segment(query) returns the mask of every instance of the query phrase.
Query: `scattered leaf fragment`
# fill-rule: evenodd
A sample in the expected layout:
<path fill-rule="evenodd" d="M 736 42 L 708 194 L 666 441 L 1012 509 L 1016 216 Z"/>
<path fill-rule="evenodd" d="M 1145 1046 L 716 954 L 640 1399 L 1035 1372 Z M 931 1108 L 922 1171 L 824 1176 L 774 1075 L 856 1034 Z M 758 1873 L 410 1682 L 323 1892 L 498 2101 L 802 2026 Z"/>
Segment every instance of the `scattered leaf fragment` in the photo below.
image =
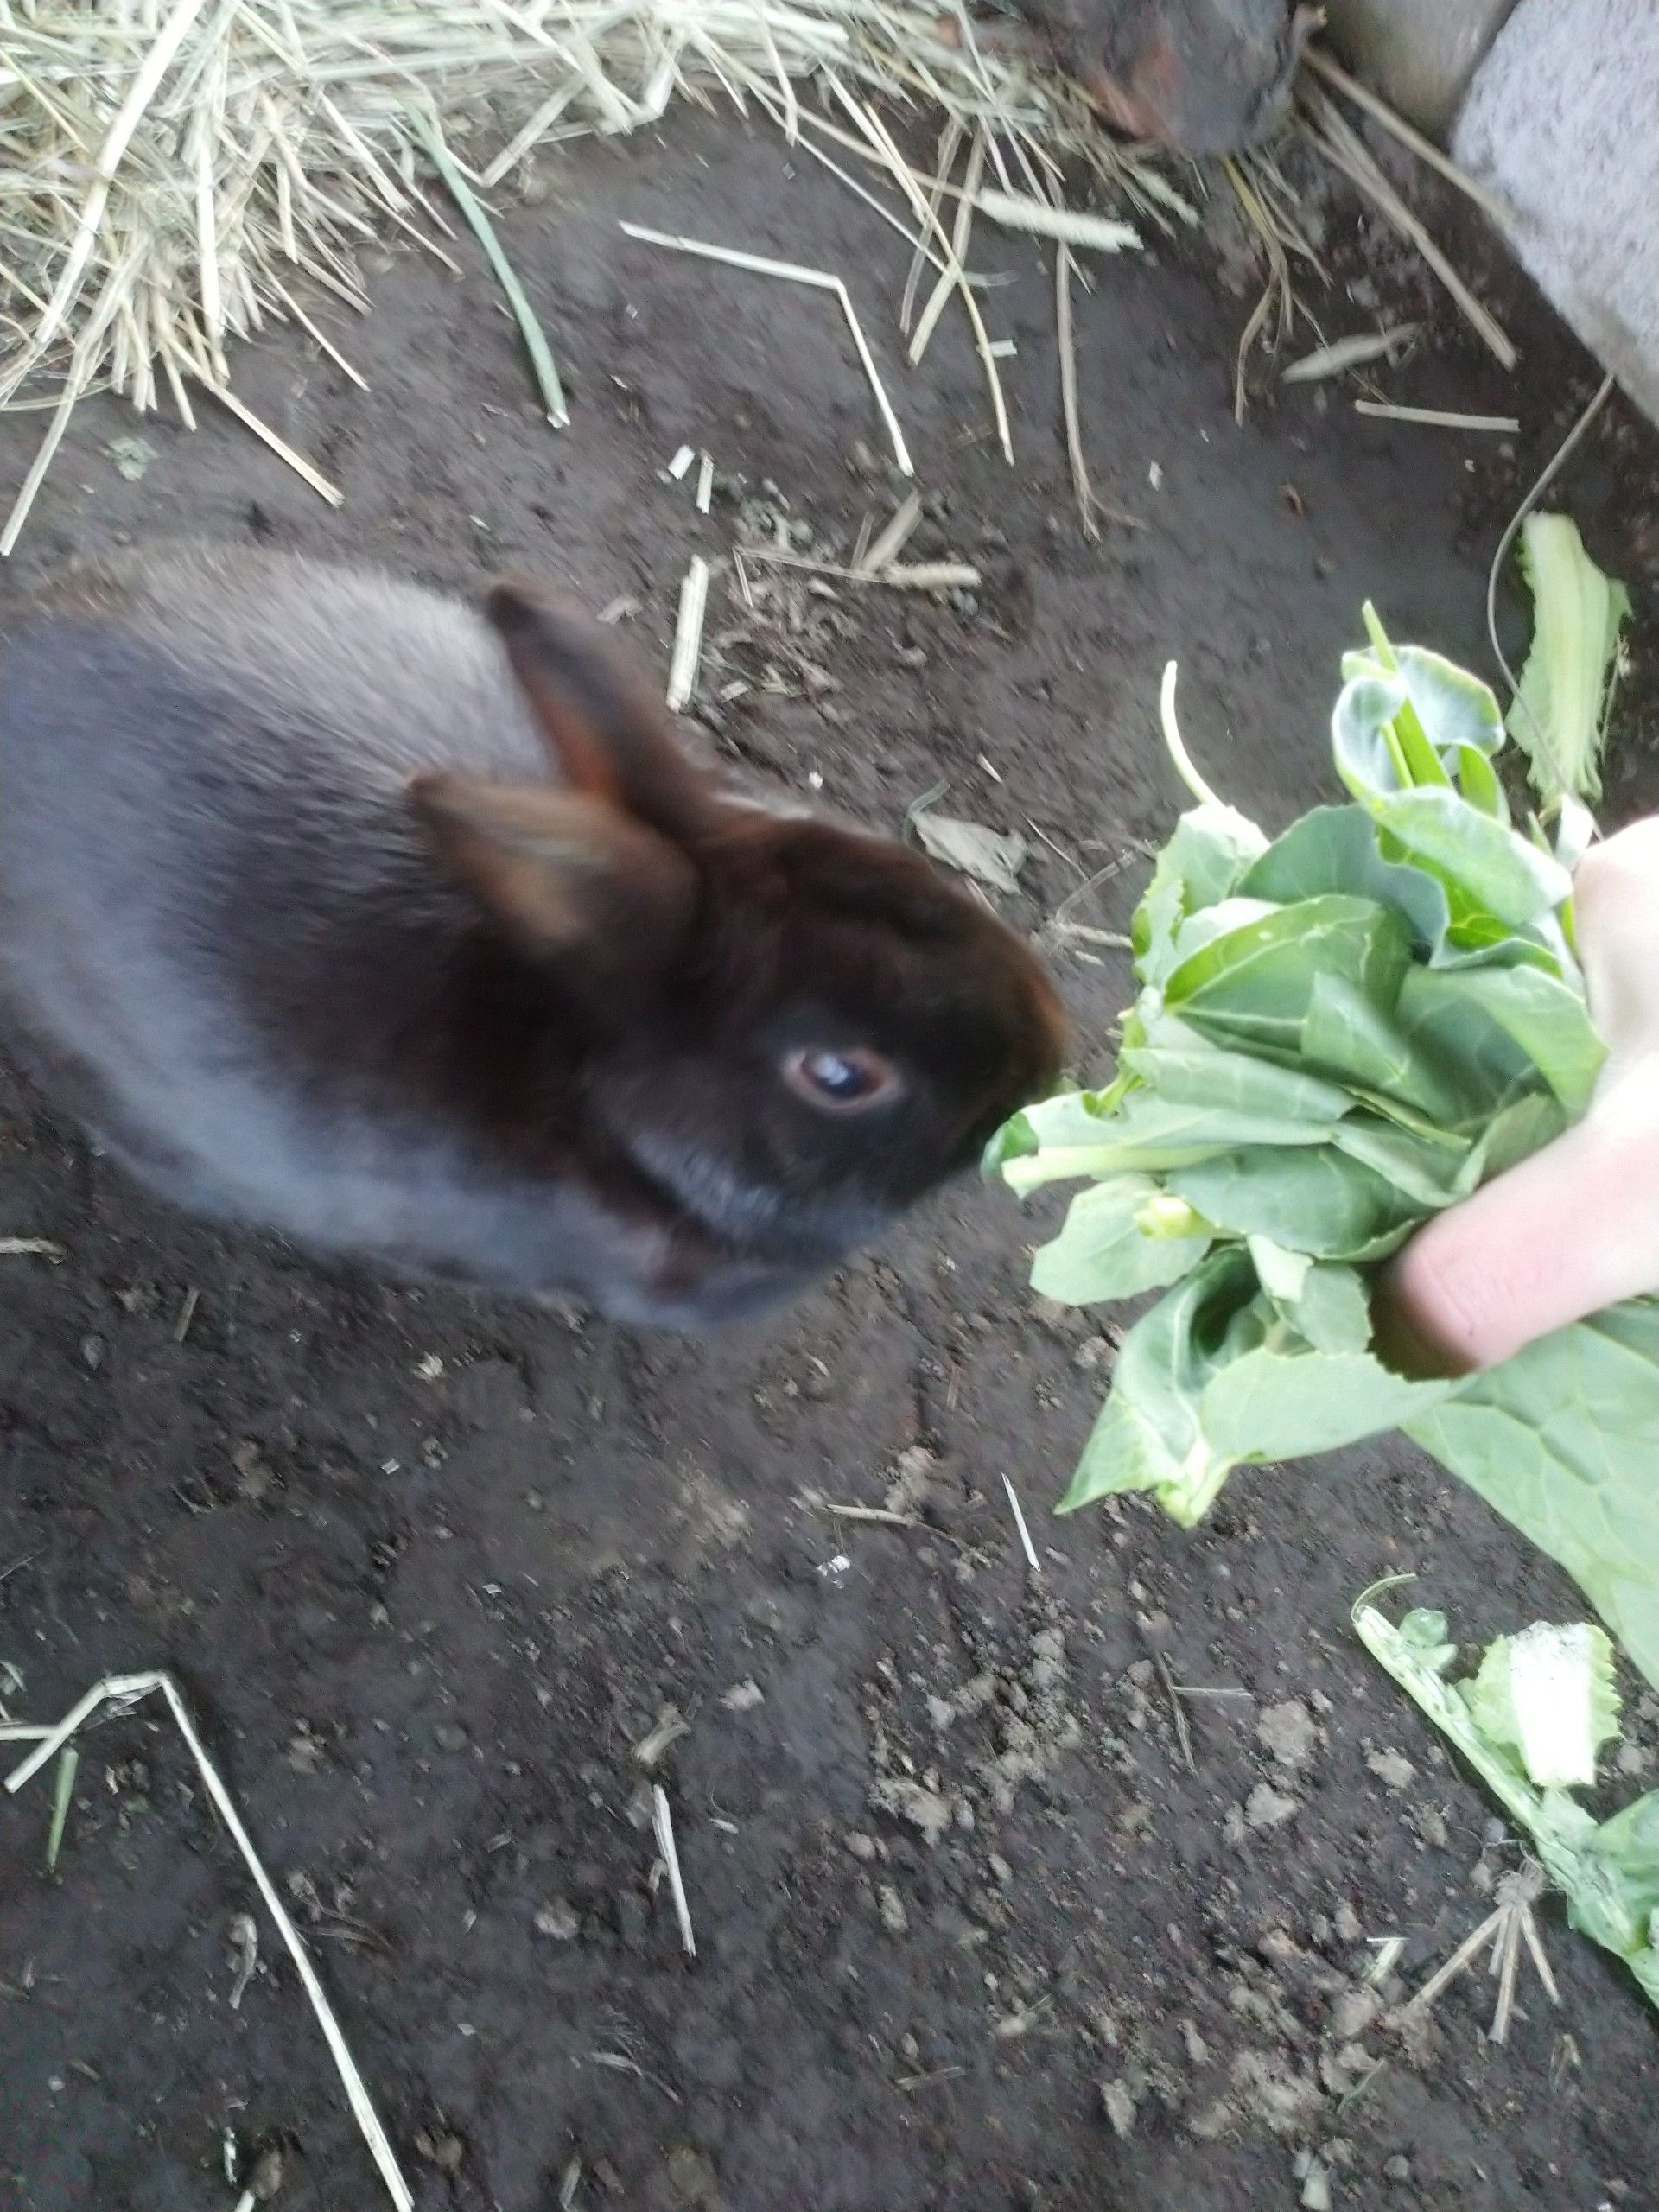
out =
<path fill-rule="evenodd" d="M 140 435 L 119 435 L 107 442 L 104 449 L 121 475 L 128 481 L 137 481 L 143 478 L 151 463 L 157 456 L 156 449 Z"/>
<path fill-rule="evenodd" d="M 1007 896 L 1018 892 L 1020 874 L 1030 853 L 1027 841 L 1018 833 L 1001 833 L 970 821 L 923 810 L 912 817 L 916 836 L 930 856 Z"/>

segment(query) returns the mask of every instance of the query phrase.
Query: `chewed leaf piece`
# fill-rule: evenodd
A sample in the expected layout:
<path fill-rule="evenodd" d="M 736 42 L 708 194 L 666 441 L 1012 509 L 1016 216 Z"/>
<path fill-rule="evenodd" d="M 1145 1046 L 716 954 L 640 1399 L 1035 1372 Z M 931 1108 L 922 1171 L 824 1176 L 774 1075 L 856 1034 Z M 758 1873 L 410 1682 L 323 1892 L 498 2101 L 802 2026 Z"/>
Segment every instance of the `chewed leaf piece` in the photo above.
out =
<path fill-rule="evenodd" d="M 1612 1646 L 1604 1630 L 1586 1622 L 1560 1626 L 1541 1623 L 1515 1635 L 1499 1637 L 1488 1647 L 1474 1680 L 1462 1687 L 1472 1719 L 1489 1742 L 1516 1752 L 1529 1780 L 1539 1789 L 1571 1789 L 1593 1785 L 1599 1746 L 1619 1733 L 1619 1704 L 1613 1676 Z"/>
<path fill-rule="evenodd" d="M 1353 1609 L 1354 1627 L 1366 1649 L 1467 1762 L 1524 1837 L 1551 1883 L 1565 1895 L 1569 1923 L 1622 1960 L 1654 2004 L 1659 2006 L 1659 1791 L 1650 1791 L 1599 1824 L 1568 1792 L 1593 1775 L 1595 1749 L 1618 1732 L 1607 1640 L 1592 1625 L 1536 1625 L 1491 1644 L 1471 1678 L 1452 1680 L 1458 1656 L 1441 1614 L 1423 1610 L 1409 1611 L 1396 1626 L 1371 1600 L 1376 1590 L 1364 1594 Z"/>

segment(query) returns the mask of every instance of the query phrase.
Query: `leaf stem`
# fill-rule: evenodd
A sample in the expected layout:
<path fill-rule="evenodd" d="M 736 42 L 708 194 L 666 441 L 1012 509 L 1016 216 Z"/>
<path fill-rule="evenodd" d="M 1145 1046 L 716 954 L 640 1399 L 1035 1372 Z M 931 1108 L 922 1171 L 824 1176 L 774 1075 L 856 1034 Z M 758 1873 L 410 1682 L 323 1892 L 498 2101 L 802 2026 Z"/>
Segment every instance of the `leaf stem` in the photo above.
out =
<path fill-rule="evenodd" d="M 1398 662 L 1395 652 L 1373 602 L 1368 599 L 1363 605 L 1362 615 L 1372 647 L 1385 667 L 1391 673 L 1397 672 Z"/>
<path fill-rule="evenodd" d="M 1160 690 L 1160 708 L 1163 737 L 1173 762 L 1185 785 L 1201 805 L 1221 807 L 1223 803 L 1197 770 L 1184 744 L 1176 718 L 1175 704 L 1178 664 L 1173 658 L 1165 667 Z"/>

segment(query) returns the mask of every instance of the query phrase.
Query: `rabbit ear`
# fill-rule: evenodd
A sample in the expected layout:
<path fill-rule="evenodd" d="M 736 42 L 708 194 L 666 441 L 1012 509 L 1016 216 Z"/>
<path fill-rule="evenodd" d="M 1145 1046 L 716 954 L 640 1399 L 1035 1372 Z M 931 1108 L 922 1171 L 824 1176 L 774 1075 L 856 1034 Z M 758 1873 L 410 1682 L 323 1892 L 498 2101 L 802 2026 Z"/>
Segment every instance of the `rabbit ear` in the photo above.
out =
<path fill-rule="evenodd" d="M 484 604 L 567 786 L 626 810 L 669 837 L 685 841 L 706 833 L 718 818 L 719 804 L 711 782 L 690 761 L 674 738 L 666 712 L 602 627 L 555 595 L 534 585 L 505 581 L 493 587 Z"/>
<path fill-rule="evenodd" d="M 411 780 L 410 801 L 439 861 L 521 948 L 541 957 L 581 952 L 586 973 L 612 982 L 625 969 L 639 970 L 661 963 L 689 925 L 696 897 L 696 872 L 683 851 L 605 799 L 545 787 L 501 785 L 460 775 L 429 772 Z"/>

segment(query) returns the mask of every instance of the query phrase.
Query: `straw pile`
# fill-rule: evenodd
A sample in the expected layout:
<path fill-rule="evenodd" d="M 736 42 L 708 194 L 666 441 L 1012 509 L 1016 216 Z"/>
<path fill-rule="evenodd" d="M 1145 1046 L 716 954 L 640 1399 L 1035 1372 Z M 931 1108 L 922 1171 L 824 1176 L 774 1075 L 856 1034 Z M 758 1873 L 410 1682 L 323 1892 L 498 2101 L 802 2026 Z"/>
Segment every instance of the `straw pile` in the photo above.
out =
<path fill-rule="evenodd" d="M 565 419 L 553 353 L 501 252 L 481 201 L 544 142 L 648 125 L 678 96 L 721 96 L 766 113 L 911 241 L 915 257 L 899 319 L 918 360 L 944 305 L 957 298 L 974 328 L 1004 450 L 1012 458 L 995 359 L 963 264 L 974 213 L 1058 239 L 1059 314 L 1065 327 L 1072 248 L 1108 251 L 1122 226 L 1064 207 L 1063 162 L 1104 189 L 1116 206 L 1166 227 L 1198 219 L 1153 156 L 1108 140 L 1079 90 L 1033 64 L 1029 49 L 971 21 L 961 0 L 0 0 L 0 407 L 50 409 L 42 444 L 0 531 L 0 555 L 10 552 L 79 397 L 111 388 L 143 412 L 165 402 L 192 424 L 194 394 L 212 393 L 332 500 L 335 487 L 249 411 L 231 390 L 228 346 L 271 320 L 297 321 L 349 375 L 356 373 L 308 313 L 325 295 L 366 311 L 355 255 L 372 238 L 402 232 L 449 264 L 450 210 L 477 231 L 513 304 L 552 423 Z M 1252 156 L 1222 170 L 1264 243 L 1271 282 L 1244 344 L 1294 319 L 1290 260 L 1313 260 L 1273 162 Z M 916 170 L 880 117 L 895 107 L 941 129 L 931 168 Z M 1363 148 L 1351 130 L 1341 149 L 1345 170 L 1382 205 Z M 1088 517 L 1070 389 L 1066 423 Z"/>
<path fill-rule="evenodd" d="M 1056 156 L 1077 152 L 1121 184 L 1151 174 L 1112 155 L 1075 93 L 983 51 L 966 18 L 881 0 L 0 0 L 0 407 L 45 404 L 54 410 L 41 453 L 0 539 L 9 552 L 77 397 L 111 386 L 143 411 L 166 400 L 189 423 L 194 391 L 229 395 L 228 345 L 274 317 L 311 324 L 303 302 L 321 292 L 365 308 L 353 257 L 371 237 L 403 230 L 439 253 L 450 223 L 423 184 L 436 142 L 466 180 L 486 192 L 546 140 L 632 130 L 657 119 L 677 93 L 757 104 L 835 164 L 870 152 L 863 101 L 874 93 L 942 111 L 963 132 L 990 134 L 994 168 L 1007 189 L 1052 192 Z M 834 116 L 799 101 L 795 81 L 810 75 L 841 96 Z"/>

